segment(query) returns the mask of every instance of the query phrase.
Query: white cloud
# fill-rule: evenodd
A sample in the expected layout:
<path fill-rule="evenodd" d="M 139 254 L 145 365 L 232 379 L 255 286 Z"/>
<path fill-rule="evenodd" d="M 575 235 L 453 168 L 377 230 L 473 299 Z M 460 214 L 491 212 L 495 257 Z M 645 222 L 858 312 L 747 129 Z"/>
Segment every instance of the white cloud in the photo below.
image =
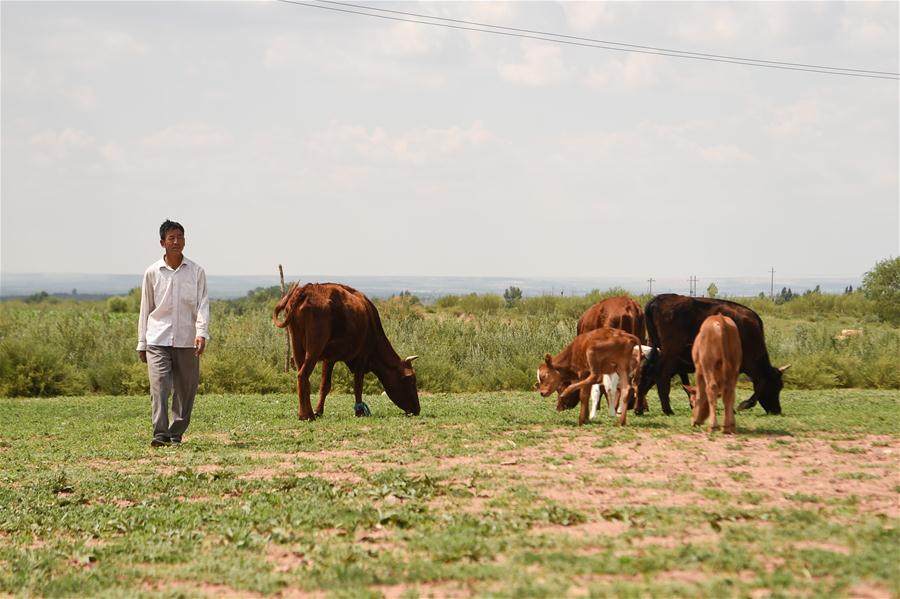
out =
<path fill-rule="evenodd" d="M 134 57 L 147 55 L 150 51 L 148 45 L 140 41 L 127 32 L 100 28 L 89 22 L 78 19 L 60 21 L 61 26 L 52 35 L 48 35 L 36 41 L 47 56 L 55 60 L 61 60 L 82 70 L 94 71 L 105 68 L 114 63 L 126 61 Z"/>
<path fill-rule="evenodd" d="M 574 69 L 565 65 L 562 59 L 562 52 L 560 48 L 547 43 L 524 43 L 523 48 L 523 54 L 522 61 L 517 63 L 502 63 L 496 68 L 503 79 L 512 83 L 529 86 L 541 86 L 557 84 L 567 80 L 573 75 Z"/>
<path fill-rule="evenodd" d="M 687 11 L 676 18 L 670 26 L 671 31 L 676 39 L 693 44 L 700 42 L 720 42 L 724 40 L 734 40 L 741 30 L 741 23 L 732 10 L 721 5 L 709 4 L 704 4 L 702 9 Z M 685 50 L 698 50 L 695 48 L 678 48 Z"/>
<path fill-rule="evenodd" d="M 812 99 L 769 109 L 769 113 L 764 117 L 767 121 L 766 131 L 775 137 L 786 137 L 802 135 L 820 135 L 820 125 L 831 111 L 819 101 Z"/>
<path fill-rule="evenodd" d="M 440 47 L 446 30 L 419 24 L 403 22 L 392 26 L 389 30 L 377 30 L 366 45 L 368 51 L 394 57 L 415 56 L 421 56 L 433 51 Z"/>
<path fill-rule="evenodd" d="M 851 47 L 860 48 L 890 48 L 895 47 L 898 33 L 897 26 L 897 14 L 895 9 L 892 19 L 885 15 L 876 15 L 856 13 L 845 15 L 841 20 L 841 28 L 843 40 Z M 896 3 L 889 3 L 894 5 L 896 8 Z"/>
<path fill-rule="evenodd" d="M 165 128 L 150 135 L 141 140 L 140 144 L 149 148 L 156 148 L 168 151 L 187 149 L 188 150 L 216 148 L 231 145 L 233 140 L 230 134 L 220 129 L 202 124 L 184 124 Z"/>
<path fill-rule="evenodd" d="M 753 159 L 751 155 L 735 145 L 727 144 L 719 144 L 712 146 L 699 148 L 701 156 L 705 159 L 710 162 L 722 164 L 749 161 Z"/>
<path fill-rule="evenodd" d="M 618 3 L 602 2 L 562 2 L 561 6 L 565 15 L 568 27 L 579 32 L 587 32 L 598 26 L 606 26 L 614 24 L 617 20 L 617 11 L 619 7 Z"/>
<path fill-rule="evenodd" d="M 602 67 L 591 67 L 587 74 L 583 77 L 583 82 L 587 87 L 597 89 L 611 89 L 619 91 L 630 91 L 652 86 L 659 81 L 659 70 L 663 59 L 657 56 L 641 54 L 631 54 L 623 57 L 607 60 Z"/>
<path fill-rule="evenodd" d="M 369 128 L 359 126 L 336 124 L 311 136 L 304 144 L 311 155 L 331 160 L 350 162 L 367 161 L 375 164 L 400 165 L 423 165 L 429 163 L 439 163 L 451 155 L 468 153 L 498 142 L 497 138 L 483 127 L 482 123 L 475 123 L 468 128 L 454 127 L 442 129 L 423 128 L 393 135 L 381 127 Z"/>
<path fill-rule="evenodd" d="M 97 103 L 97 99 L 96 94 L 91 87 L 83 86 L 78 86 L 63 90 L 60 93 L 76 105 L 84 109 L 90 109 L 95 107 Z"/>
<path fill-rule="evenodd" d="M 67 159 L 74 155 L 83 153 L 94 148 L 96 141 L 92 136 L 80 130 L 67 128 L 60 131 L 47 130 L 34 135 L 29 140 L 29 144 L 37 160 L 41 162 L 50 162 Z"/>
<path fill-rule="evenodd" d="M 438 87 L 444 84 L 444 75 L 440 70 L 424 67 L 414 60 L 438 47 L 440 41 L 436 38 L 430 38 L 421 31 L 410 29 L 396 39 L 378 32 L 351 38 L 348 44 L 335 47 L 333 39 L 327 39 L 321 34 L 315 37 L 302 37 L 294 35 L 276 36 L 265 48 L 262 58 L 263 65 L 272 70 L 300 66 L 316 69 L 333 77 L 353 77 L 369 86 L 383 87 L 392 86 L 399 82 L 409 85 L 421 85 L 427 87 Z"/>
<path fill-rule="evenodd" d="M 300 37 L 293 35 L 276 36 L 268 45 L 263 54 L 263 64 L 268 68 L 275 68 L 307 63 L 309 51 L 304 45 L 300 43 Z"/>

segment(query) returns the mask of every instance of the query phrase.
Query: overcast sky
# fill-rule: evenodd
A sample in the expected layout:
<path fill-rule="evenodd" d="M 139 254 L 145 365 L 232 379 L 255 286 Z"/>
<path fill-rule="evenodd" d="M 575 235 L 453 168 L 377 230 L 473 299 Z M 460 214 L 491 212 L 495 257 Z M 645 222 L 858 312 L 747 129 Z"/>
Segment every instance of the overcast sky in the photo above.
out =
<path fill-rule="evenodd" d="M 766 276 L 772 266 L 783 276 L 859 276 L 879 260 L 900 253 L 899 83 L 891 80 L 834 76 L 595 49 L 365 17 L 277 2 L 139 3 L 2 2 L 2 270 L 7 272 L 138 273 L 159 257 L 158 226 L 167 217 L 186 226 L 186 254 L 217 275 L 270 273 L 281 262 L 289 272 L 343 275 L 649 276 Z M 898 2 L 853 3 L 520 3 L 406 2 L 372 6 L 568 35 L 698 52 L 892 72 L 899 71 Z"/>

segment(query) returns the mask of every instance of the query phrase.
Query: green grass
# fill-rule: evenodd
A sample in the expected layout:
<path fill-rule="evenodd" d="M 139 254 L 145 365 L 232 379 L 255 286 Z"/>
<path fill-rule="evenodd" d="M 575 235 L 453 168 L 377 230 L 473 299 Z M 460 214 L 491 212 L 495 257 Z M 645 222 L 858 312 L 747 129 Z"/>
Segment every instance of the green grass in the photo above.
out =
<path fill-rule="evenodd" d="M 330 396 L 325 417 L 312 423 L 297 422 L 295 395 L 200 395 L 184 446 L 150 449 L 149 399 L 131 396 L 0 400 L 0 592 L 25 596 L 158 596 L 275 593 L 289 589 L 341 597 L 377 597 L 391 589 L 407 596 L 454 593 L 496 597 L 558 597 L 582 593 L 597 597 L 748 596 L 755 591 L 775 596 L 852 596 L 858 584 L 886 595 L 900 593 L 898 519 L 882 509 L 867 507 L 871 497 L 787 488 L 773 494 L 759 490 L 760 455 L 800 455 L 814 441 L 843 474 L 812 474 L 837 480 L 836 486 L 880 484 L 880 476 L 865 469 L 875 452 L 895 451 L 900 434 L 897 391 L 784 391 L 784 416 L 770 418 L 759 411 L 738 414 L 738 437 L 730 438 L 692 428 L 684 397 L 673 396 L 676 417 L 662 417 L 654 396 L 649 416 L 629 417 L 628 427 L 618 428 L 605 420 L 578 428 L 574 412 L 558 413 L 534 393 L 442 394 L 422 397 L 422 416 L 408 419 L 382 396 L 366 397 L 374 416 L 354 419 L 349 395 Z M 621 471 L 623 456 L 656 441 L 686 457 L 718 449 L 728 456 L 670 471 L 648 459 Z M 886 490 L 896 507 L 899 490 L 893 482 Z M 674 504 L 666 500 L 673 495 L 693 500 Z"/>
<path fill-rule="evenodd" d="M 597 300 L 622 290 L 571 297 L 529 297 L 506 308 L 499 296 L 446 297 L 426 307 L 407 297 L 376 301 L 386 333 L 399 355 L 420 355 L 416 368 L 419 389 L 430 392 L 467 393 L 493 391 L 527 391 L 533 387 L 536 368 L 545 352 L 557 353 L 573 339 L 578 317 Z M 53 301 L 38 302 L 0 301 L 0 396 L 137 395 L 147 393 L 146 367 L 136 359 L 136 312 L 113 312 L 108 301 Z M 900 328 L 873 318 L 870 303 L 860 294 L 838 296 L 813 294 L 781 306 L 759 299 L 745 300 L 764 318 L 766 343 L 773 365 L 794 364 L 784 375 L 790 389 L 900 389 Z M 211 301 L 211 341 L 201 363 L 201 393 L 276 393 L 292 386 L 295 374 L 284 371 L 285 333 L 271 324 L 271 312 L 279 293 L 273 287 L 237 300 Z M 334 369 L 334 392 L 351 392 L 352 376 L 342 363 Z M 844 328 L 862 329 L 862 335 L 840 341 L 834 337 Z M 366 378 L 366 393 L 381 392 L 374 377 Z M 122 305 L 137 310 L 133 293 Z M 643 306 L 650 297 L 637 297 Z"/>

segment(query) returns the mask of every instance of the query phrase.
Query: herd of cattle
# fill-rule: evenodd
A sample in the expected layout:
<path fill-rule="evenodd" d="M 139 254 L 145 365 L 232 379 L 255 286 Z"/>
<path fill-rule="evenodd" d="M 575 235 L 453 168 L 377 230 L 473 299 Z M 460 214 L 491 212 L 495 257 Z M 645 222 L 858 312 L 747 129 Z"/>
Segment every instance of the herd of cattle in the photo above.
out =
<path fill-rule="evenodd" d="M 753 381 L 753 395 L 738 407 L 745 410 L 759 403 L 768 414 L 781 414 L 782 372 L 790 366 L 775 369 L 769 361 L 761 318 L 749 308 L 731 301 L 664 294 L 655 296 L 644 309 L 629 297 L 611 297 L 590 307 L 578 321 L 575 339 L 555 356 L 547 353 L 537 371 L 537 389 L 544 398 L 557 392 L 557 411 L 580 406 L 579 425 L 594 417 L 601 393 L 606 395 L 610 413 L 624 426 L 628 408 L 641 415 L 647 408 L 646 393 L 656 384 L 663 413 L 673 415 L 669 395 L 672 376 L 678 374 L 691 402 L 693 425 L 700 425 L 709 417 L 709 430 L 717 428 L 716 406 L 719 396 L 724 400 L 724 433 L 735 433 L 734 404 L 738 373 L 744 373 Z M 364 374 L 374 372 L 389 398 L 407 414 L 419 415 L 420 407 L 412 356 L 401 359 L 386 337 L 376 307 L 365 295 L 345 285 L 330 283 L 294 285 L 274 308 L 273 323 L 288 330 L 297 373 L 298 418 L 309 421 L 323 414 L 335 362 L 344 362 L 353 374 L 357 414 L 361 413 Z M 309 378 L 318 362 L 323 362 L 318 405 L 312 410 Z M 696 371 L 695 386 L 689 384 L 688 373 Z"/>

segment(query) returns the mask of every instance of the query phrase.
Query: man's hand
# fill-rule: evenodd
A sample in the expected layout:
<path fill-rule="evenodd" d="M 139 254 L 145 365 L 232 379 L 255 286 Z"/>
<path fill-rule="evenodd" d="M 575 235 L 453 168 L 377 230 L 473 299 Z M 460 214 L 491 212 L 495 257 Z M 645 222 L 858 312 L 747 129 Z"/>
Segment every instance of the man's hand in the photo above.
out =
<path fill-rule="evenodd" d="M 138 352 L 140 361 L 144 363 L 147 363 L 146 351 L 144 350 L 139 350 Z"/>
<path fill-rule="evenodd" d="M 206 340 L 203 336 L 198 336 L 195 340 L 195 355 L 199 357 L 202 355 L 205 349 Z"/>

